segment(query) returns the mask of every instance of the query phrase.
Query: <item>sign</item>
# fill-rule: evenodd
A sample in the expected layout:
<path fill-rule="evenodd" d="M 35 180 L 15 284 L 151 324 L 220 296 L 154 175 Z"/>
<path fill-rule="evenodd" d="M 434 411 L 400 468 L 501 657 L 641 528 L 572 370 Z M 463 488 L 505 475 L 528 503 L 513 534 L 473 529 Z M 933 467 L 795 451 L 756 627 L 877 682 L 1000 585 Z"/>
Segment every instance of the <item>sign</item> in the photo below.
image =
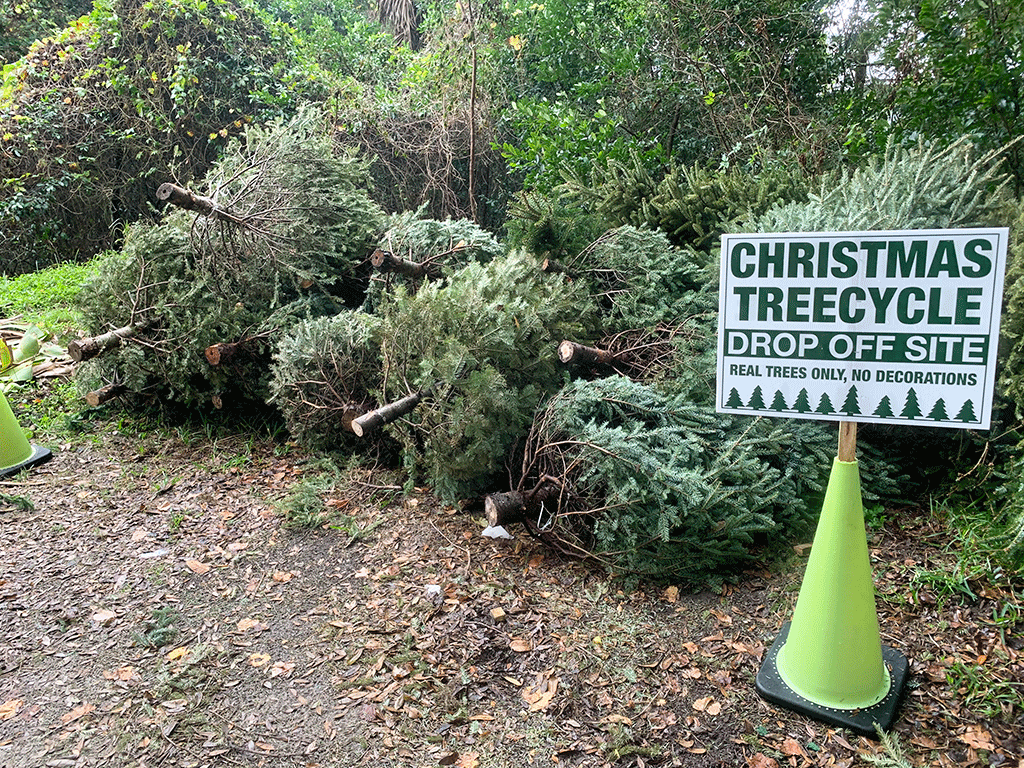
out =
<path fill-rule="evenodd" d="M 1008 228 L 987 229 L 879 231 L 834 233 L 726 234 L 722 241 L 718 330 L 717 411 L 726 413 L 865 422 L 987 429 L 990 425 L 1008 233 Z"/>

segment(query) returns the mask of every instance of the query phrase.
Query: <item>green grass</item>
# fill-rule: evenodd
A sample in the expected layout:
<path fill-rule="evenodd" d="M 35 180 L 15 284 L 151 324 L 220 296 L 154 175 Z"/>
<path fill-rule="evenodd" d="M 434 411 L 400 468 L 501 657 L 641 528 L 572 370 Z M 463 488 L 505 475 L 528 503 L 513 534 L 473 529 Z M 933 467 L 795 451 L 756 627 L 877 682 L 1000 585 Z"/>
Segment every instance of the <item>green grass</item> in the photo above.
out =
<path fill-rule="evenodd" d="M 79 326 L 81 321 L 77 308 L 77 299 L 82 286 L 95 270 L 95 261 L 82 264 L 70 263 L 55 266 L 36 272 L 14 277 L 0 276 L 0 318 L 20 317 L 23 321 L 33 323 L 46 330 L 59 335 Z"/>

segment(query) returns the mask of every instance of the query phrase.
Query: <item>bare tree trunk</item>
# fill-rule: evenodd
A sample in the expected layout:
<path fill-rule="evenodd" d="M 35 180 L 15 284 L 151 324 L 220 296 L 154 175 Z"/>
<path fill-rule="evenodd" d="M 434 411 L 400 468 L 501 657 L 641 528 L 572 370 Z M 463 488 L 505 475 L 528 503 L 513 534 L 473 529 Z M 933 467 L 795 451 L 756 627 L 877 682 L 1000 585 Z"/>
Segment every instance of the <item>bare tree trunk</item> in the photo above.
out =
<path fill-rule="evenodd" d="M 356 434 L 355 429 L 353 425 L 356 419 L 364 415 L 368 412 L 366 407 L 362 405 L 350 404 L 345 407 L 342 413 L 342 428 L 347 431 Z"/>
<path fill-rule="evenodd" d="M 126 326 L 99 335 L 71 341 L 68 346 L 68 353 L 74 362 L 81 362 L 94 358 L 109 349 L 119 344 L 122 340 L 130 338 L 142 328 L 142 326 Z"/>
<path fill-rule="evenodd" d="M 372 266 L 381 272 L 387 272 L 399 274 L 406 277 L 412 278 L 429 277 L 430 273 L 427 265 L 407 261 L 395 256 L 391 252 L 376 249 L 370 258 Z"/>
<path fill-rule="evenodd" d="M 526 501 L 524 495 L 517 491 L 492 493 L 486 497 L 484 503 L 487 520 L 490 527 L 502 526 L 522 521 L 525 515 L 526 507 Z"/>
<path fill-rule="evenodd" d="M 158 189 L 156 195 L 159 200 L 168 202 L 185 210 L 196 211 L 206 216 L 237 224 L 245 224 L 244 220 L 230 211 L 219 207 L 212 199 L 200 196 L 188 190 L 171 183 L 164 183 Z"/>
<path fill-rule="evenodd" d="M 256 336 L 242 339 L 236 342 L 224 342 L 211 345 L 205 349 L 204 354 L 210 366 L 217 366 L 227 364 L 240 355 L 252 352 L 255 344 L 265 336 Z"/>
<path fill-rule="evenodd" d="M 558 261 L 549 257 L 544 259 L 541 265 L 541 270 L 546 273 L 555 274 L 565 274 L 567 278 L 574 279 L 579 276 L 568 269 L 565 265 Z"/>
<path fill-rule="evenodd" d="M 577 365 L 611 365 L 617 362 L 616 356 L 609 351 L 583 345 L 567 340 L 563 340 L 558 347 L 559 360 L 564 364 Z"/>
<path fill-rule="evenodd" d="M 411 412 L 421 402 L 425 392 L 418 392 L 404 398 L 382 406 L 352 420 L 351 427 L 352 432 L 360 437 L 364 437 L 382 426 L 386 425 Z"/>
<path fill-rule="evenodd" d="M 117 383 L 110 383 L 96 390 L 88 392 L 85 397 L 87 404 L 92 407 L 96 407 L 113 399 L 123 394 L 126 390 L 125 385 Z"/>
<path fill-rule="evenodd" d="M 476 93 L 478 68 L 477 55 L 477 44 L 475 22 L 473 11 L 472 0 L 466 0 L 465 5 L 470 26 L 471 44 L 471 63 L 472 67 L 471 76 L 469 114 L 469 156 L 468 179 L 468 193 L 471 215 L 474 223 L 480 224 L 475 193 L 476 155 L 475 141 L 476 137 Z"/>
<path fill-rule="evenodd" d="M 542 474 L 533 488 L 525 492 L 517 490 L 490 494 L 485 498 L 485 511 L 489 526 L 505 525 L 526 520 L 528 509 L 535 511 L 547 500 L 564 488 L 562 480 L 547 474 Z"/>

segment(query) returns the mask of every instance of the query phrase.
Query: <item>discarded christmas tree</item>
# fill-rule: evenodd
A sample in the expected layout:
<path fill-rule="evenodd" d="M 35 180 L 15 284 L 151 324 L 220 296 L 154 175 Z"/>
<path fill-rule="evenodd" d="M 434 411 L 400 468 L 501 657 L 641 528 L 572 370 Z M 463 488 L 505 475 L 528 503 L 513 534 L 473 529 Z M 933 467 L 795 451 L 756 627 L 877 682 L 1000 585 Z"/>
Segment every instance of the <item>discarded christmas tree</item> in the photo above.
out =
<path fill-rule="evenodd" d="M 537 415 L 529 435 L 517 486 L 511 493 L 493 494 L 487 501 L 490 524 L 524 522 L 546 541 L 569 554 L 596 558 L 616 572 L 630 572 L 650 577 L 695 580 L 705 574 L 741 566 L 755 555 L 756 545 L 806 526 L 825 477 L 814 464 L 829 453 L 830 436 L 816 425 L 775 425 L 748 418 L 723 418 L 708 407 L 691 404 L 685 395 L 671 394 L 615 375 L 606 379 L 573 382 L 551 398 Z M 800 430 L 801 452 L 785 449 L 794 444 L 794 428 Z"/>
<path fill-rule="evenodd" d="M 504 250 L 493 235 L 469 220 L 436 220 L 423 217 L 422 210 L 392 215 L 371 259 L 375 272 L 369 287 L 364 307 L 368 311 L 374 311 L 380 304 L 382 295 L 398 285 L 402 285 L 412 294 L 423 281 L 441 279 L 450 275 L 470 263 L 487 263 L 502 254 Z"/>
<path fill-rule="evenodd" d="M 362 301 L 367 279 L 361 267 L 380 229 L 384 217 L 363 188 L 367 175 L 366 165 L 349 156 L 334 157 L 320 114 L 306 110 L 290 121 L 248 129 L 245 142 L 232 142 L 197 194 L 204 201 L 171 210 L 159 226 L 136 225 L 129 229 L 121 252 L 107 254 L 91 284 L 82 293 L 82 311 L 91 337 L 79 344 L 97 357 L 76 372 L 82 387 L 90 392 L 115 383 L 130 395 L 194 406 L 266 400 L 270 352 L 281 332 L 302 318 L 329 315 Z M 243 354 L 221 356 L 222 347 L 241 343 Z"/>
<path fill-rule="evenodd" d="M 678 324 L 682 318 L 710 317 L 717 306 L 708 274 L 709 257 L 689 249 L 679 249 L 672 245 L 662 232 L 624 226 L 607 232 L 562 266 L 561 272 L 586 285 L 593 299 L 602 311 L 602 323 L 605 334 L 637 329 L 650 329 L 662 325 Z"/>
<path fill-rule="evenodd" d="M 360 444 L 352 430 L 352 421 L 370 410 L 381 385 L 380 342 L 380 319 L 359 310 L 348 310 L 334 316 L 302 321 L 292 327 L 276 347 L 270 385 L 271 401 L 281 412 L 291 435 L 311 449 L 355 448 Z"/>
<path fill-rule="evenodd" d="M 558 388 L 563 378 L 554 355 L 556 343 L 567 335 L 585 338 L 595 314 L 582 286 L 540 272 L 534 260 L 525 254 L 512 254 L 485 264 L 474 263 L 451 275 L 446 284 L 428 283 L 412 295 L 400 287 L 380 307 L 384 383 L 380 405 L 419 395 L 414 409 L 386 428 L 401 441 L 411 480 L 428 482 L 439 495 L 448 500 L 464 498 L 490 487 L 514 442 L 522 438 L 541 399 Z"/>

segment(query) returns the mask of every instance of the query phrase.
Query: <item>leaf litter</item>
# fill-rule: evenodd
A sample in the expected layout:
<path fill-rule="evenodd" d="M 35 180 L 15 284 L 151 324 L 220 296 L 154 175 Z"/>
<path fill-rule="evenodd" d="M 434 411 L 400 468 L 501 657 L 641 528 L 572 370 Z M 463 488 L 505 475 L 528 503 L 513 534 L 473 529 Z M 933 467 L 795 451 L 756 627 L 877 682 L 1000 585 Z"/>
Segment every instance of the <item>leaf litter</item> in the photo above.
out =
<path fill-rule="evenodd" d="M 778 629 L 791 614 L 804 562 L 799 555 L 786 568 L 753 571 L 719 589 L 695 592 L 676 586 L 630 589 L 579 562 L 565 560 L 516 532 L 511 539 L 480 536 L 484 523 L 471 512 L 442 506 L 424 491 L 380 504 L 367 483 L 338 492 L 330 502 L 370 535 L 352 536 L 351 525 L 297 531 L 284 526 L 273 505 L 304 472 L 302 456 L 276 457 L 270 444 L 256 448 L 243 466 L 210 462 L 208 445 L 170 441 L 144 458 L 130 440 L 112 436 L 99 445 L 65 447 L 53 462 L 31 473 L 22 490 L 34 508 L 4 510 L 0 595 L 5 639 L 0 655 L 0 764 L 12 766 L 520 766 L 855 766 L 898 756 L 909 766 L 1022 766 L 1022 683 L 1020 624 L 1003 618 L 1020 609 L 1019 584 L 975 584 L 972 594 L 940 600 L 914 581 L 915 566 L 942 567 L 941 530 L 925 516 L 908 514 L 872 539 L 882 637 L 911 658 L 912 682 L 890 746 L 801 718 L 759 700 L 752 680 Z"/>

